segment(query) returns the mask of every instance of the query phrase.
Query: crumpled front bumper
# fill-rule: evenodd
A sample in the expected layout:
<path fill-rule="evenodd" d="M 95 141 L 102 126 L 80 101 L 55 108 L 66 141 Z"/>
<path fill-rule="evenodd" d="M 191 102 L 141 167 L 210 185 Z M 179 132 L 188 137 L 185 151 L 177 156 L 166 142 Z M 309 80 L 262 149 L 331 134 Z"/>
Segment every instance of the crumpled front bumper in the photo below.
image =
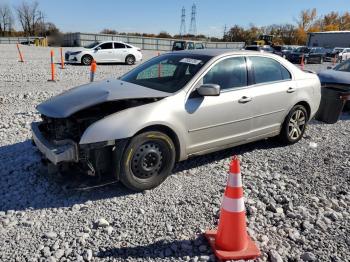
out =
<path fill-rule="evenodd" d="M 42 134 L 39 128 L 41 122 L 33 122 L 31 125 L 31 129 L 34 143 L 42 154 L 55 165 L 62 162 L 78 162 L 79 158 L 78 147 L 77 143 L 69 139 L 51 142 L 46 139 Z"/>

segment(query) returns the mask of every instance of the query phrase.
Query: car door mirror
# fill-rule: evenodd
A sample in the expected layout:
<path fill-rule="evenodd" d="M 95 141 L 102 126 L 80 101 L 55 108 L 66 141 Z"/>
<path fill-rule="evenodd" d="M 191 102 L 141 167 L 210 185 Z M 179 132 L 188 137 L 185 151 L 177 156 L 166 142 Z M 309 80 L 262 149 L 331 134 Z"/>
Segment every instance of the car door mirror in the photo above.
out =
<path fill-rule="evenodd" d="M 97 47 L 96 46 L 95 51 L 101 50 L 101 47 Z"/>
<path fill-rule="evenodd" d="M 219 96 L 220 94 L 220 85 L 216 84 L 202 84 L 197 90 L 198 93 L 202 96 Z"/>
<path fill-rule="evenodd" d="M 333 68 L 331 66 L 327 66 L 328 71 L 329 70 Z"/>

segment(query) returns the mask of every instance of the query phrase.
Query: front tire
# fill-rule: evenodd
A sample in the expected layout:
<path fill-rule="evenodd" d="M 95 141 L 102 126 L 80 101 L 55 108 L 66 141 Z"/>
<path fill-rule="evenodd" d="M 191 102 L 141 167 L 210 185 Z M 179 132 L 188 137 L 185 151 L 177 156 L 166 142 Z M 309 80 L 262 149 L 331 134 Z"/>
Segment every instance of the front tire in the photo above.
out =
<path fill-rule="evenodd" d="M 84 65 L 91 65 L 93 58 L 91 55 L 84 55 L 81 59 L 81 63 Z"/>
<path fill-rule="evenodd" d="M 134 65 L 136 60 L 134 56 L 132 55 L 128 55 L 125 59 L 125 63 L 128 65 Z"/>
<path fill-rule="evenodd" d="M 282 143 L 287 144 L 293 144 L 299 141 L 302 137 L 306 129 L 308 119 L 308 115 L 307 111 L 305 107 L 301 105 L 298 105 L 294 106 L 285 119 L 284 123 L 282 125 L 281 131 L 279 137 Z"/>
<path fill-rule="evenodd" d="M 174 144 L 170 137 L 161 132 L 155 131 L 149 131 L 135 136 L 131 139 L 124 152 L 120 164 L 121 168 L 120 181 L 127 187 L 135 191 L 140 191 L 152 189 L 161 184 L 171 173 L 174 166 L 176 153 Z"/>

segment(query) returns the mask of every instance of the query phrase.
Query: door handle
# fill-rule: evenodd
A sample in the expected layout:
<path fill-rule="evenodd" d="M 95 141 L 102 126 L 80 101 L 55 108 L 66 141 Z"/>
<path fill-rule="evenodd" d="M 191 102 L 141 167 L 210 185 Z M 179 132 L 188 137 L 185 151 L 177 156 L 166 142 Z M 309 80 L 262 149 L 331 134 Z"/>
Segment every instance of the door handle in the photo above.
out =
<path fill-rule="evenodd" d="M 289 87 L 287 91 L 287 93 L 292 93 L 296 91 L 296 89 L 292 87 Z"/>
<path fill-rule="evenodd" d="M 237 101 L 240 103 L 246 103 L 252 101 L 252 98 L 251 97 L 243 96 L 242 98 Z"/>

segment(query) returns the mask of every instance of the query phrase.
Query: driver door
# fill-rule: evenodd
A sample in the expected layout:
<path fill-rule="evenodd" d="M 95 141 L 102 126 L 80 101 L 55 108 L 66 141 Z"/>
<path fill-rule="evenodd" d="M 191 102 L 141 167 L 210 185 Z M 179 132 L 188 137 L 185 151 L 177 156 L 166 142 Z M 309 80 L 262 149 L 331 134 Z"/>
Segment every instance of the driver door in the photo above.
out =
<path fill-rule="evenodd" d="M 94 55 L 97 62 L 113 62 L 113 43 L 111 42 L 105 42 L 107 43 L 102 43 L 96 50 Z"/>
<path fill-rule="evenodd" d="M 219 96 L 201 96 L 194 90 L 190 95 L 185 104 L 186 120 L 189 140 L 187 149 L 189 154 L 191 154 L 208 151 L 215 149 L 228 147 L 246 140 L 251 129 L 252 121 L 252 109 L 249 103 L 252 95 L 247 87 L 247 71 L 246 62 L 244 57 L 233 57 L 223 59 L 215 64 L 211 68 L 200 81 L 197 87 L 202 84 L 218 84 L 221 88 L 221 92 Z"/>

